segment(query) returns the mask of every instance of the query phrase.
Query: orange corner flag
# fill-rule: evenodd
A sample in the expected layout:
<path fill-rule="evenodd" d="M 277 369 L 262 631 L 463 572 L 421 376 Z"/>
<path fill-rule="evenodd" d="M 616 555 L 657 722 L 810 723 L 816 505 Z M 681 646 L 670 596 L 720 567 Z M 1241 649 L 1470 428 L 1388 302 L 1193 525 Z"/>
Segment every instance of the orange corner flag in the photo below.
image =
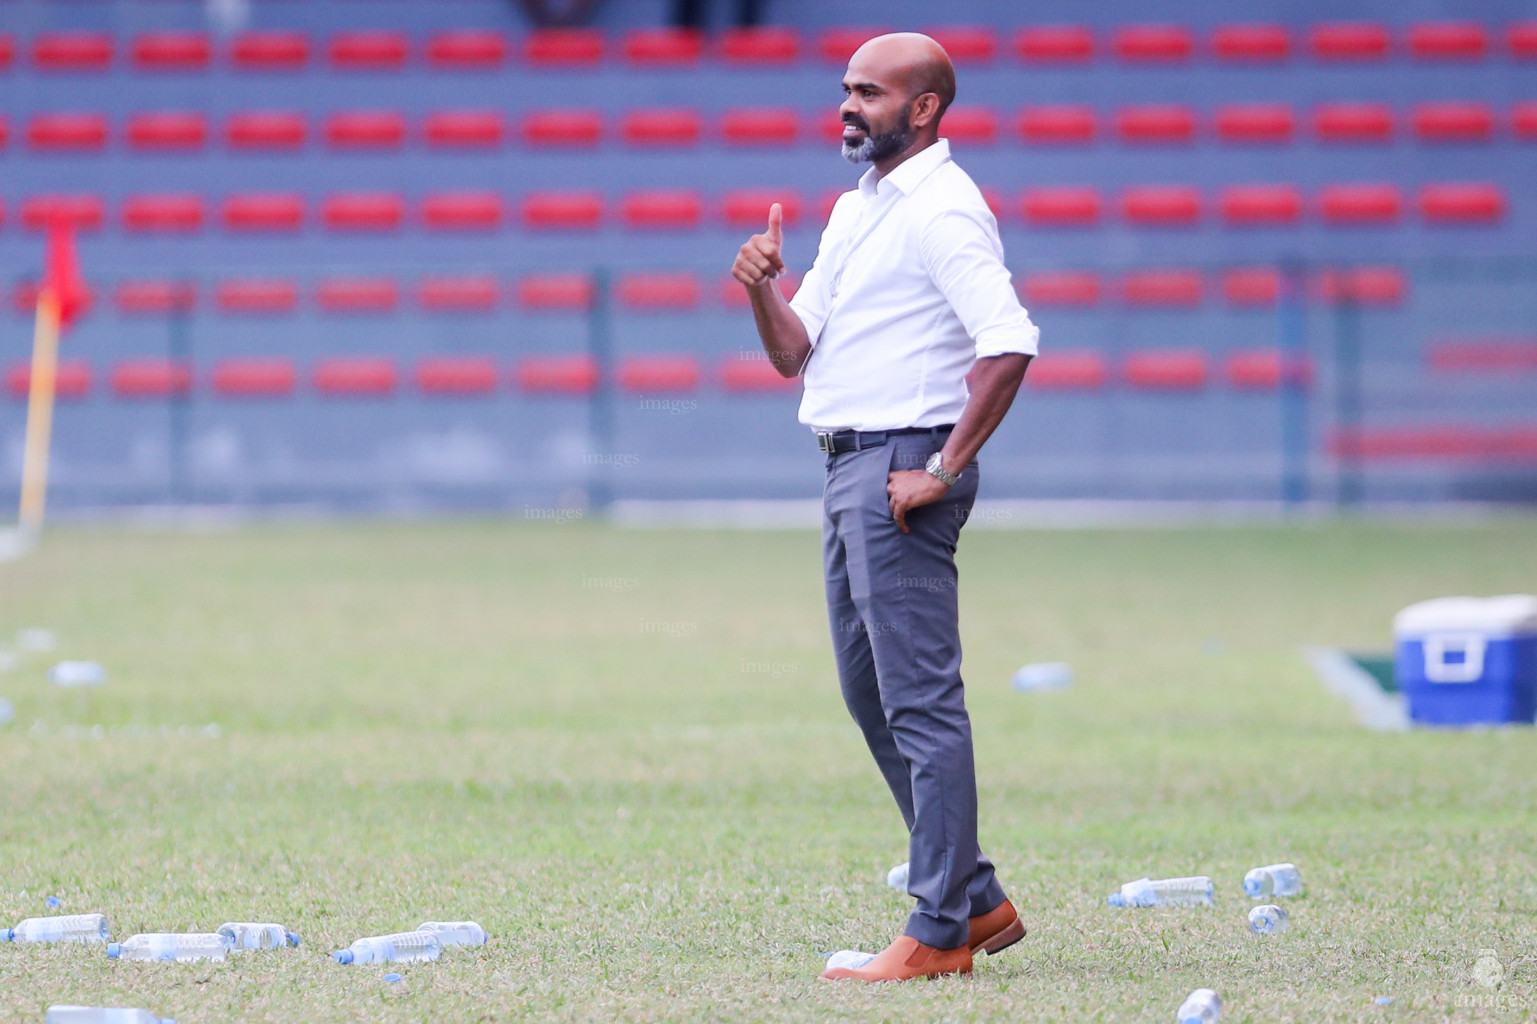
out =
<path fill-rule="evenodd" d="M 56 218 L 49 224 L 44 277 L 41 290 L 52 292 L 57 306 L 60 329 L 67 330 L 87 303 L 87 290 L 80 273 L 75 247 L 73 227 L 63 218 Z"/>
<path fill-rule="evenodd" d="M 45 505 L 59 338 L 88 303 L 88 293 L 80 274 L 75 248 L 72 226 L 60 217 L 49 224 L 43 281 L 38 293 L 32 364 L 30 372 L 28 409 L 24 444 L 19 523 L 22 536 L 34 541 L 42 528 Z"/>

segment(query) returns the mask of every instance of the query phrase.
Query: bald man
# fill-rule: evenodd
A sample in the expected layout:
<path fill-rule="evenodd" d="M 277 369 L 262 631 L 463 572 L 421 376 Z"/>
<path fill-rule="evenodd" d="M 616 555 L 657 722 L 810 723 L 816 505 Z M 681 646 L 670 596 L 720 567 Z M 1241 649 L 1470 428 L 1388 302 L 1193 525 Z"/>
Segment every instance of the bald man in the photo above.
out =
<path fill-rule="evenodd" d="M 861 969 L 828 969 L 823 978 L 887 981 L 970 972 L 975 951 L 997 952 L 1024 937 L 1025 928 L 978 846 L 976 785 L 970 724 L 963 697 L 954 551 L 978 489 L 977 453 L 1008 411 L 1037 347 L 1038 332 L 1014 294 L 994 219 L 973 181 L 953 161 L 939 125 L 955 94 L 955 71 L 943 49 L 927 36 L 905 33 L 872 38 L 853 55 L 843 80 L 843 154 L 850 162 L 873 164 L 833 209 L 816 258 L 791 303 L 773 283 L 784 270 L 780 207 L 770 208 L 768 230 L 742 245 L 732 271 L 747 290 L 764 349 L 781 374 L 805 376 L 799 419 L 813 429 L 826 460 L 823 551 L 828 610 L 842 693 L 910 829 L 909 892 L 917 901 L 902 935 Z"/>

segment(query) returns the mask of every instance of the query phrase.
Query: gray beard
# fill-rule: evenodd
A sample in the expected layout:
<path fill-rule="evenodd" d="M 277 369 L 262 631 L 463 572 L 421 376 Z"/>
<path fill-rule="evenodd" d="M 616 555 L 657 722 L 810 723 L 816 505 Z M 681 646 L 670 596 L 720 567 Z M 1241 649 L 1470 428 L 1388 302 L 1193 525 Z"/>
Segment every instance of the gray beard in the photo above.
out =
<path fill-rule="evenodd" d="M 867 134 L 862 142 L 857 145 L 844 141 L 842 147 L 842 156 L 851 163 L 876 162 L 887 159 L 904 151 L 915 141 L 916 134 L 910 124 L 904 124 L 895 131 L 881 135 Z"/>

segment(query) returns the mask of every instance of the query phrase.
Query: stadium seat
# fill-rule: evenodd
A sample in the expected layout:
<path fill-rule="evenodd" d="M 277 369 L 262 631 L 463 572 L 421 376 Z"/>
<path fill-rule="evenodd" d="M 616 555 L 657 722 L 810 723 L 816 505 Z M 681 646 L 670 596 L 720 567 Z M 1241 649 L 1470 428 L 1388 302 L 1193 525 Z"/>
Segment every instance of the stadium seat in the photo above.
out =
<path fill-rule="evenodd" d="M 991 63 L 994 59 L 998 48 L 998 40 L 994 30 L 986 26 L 934 26 L 924 31 L 942 46 L 955 64 L 959 65 Z"/>
<path fill-rule="evenodd" d="M 704 203 L 698 193 L 686 190 L 660 190 L 630 193 L 622 200 L 620 217 L 627 228 L 644 230 L 693 230 L 701 224 Z"/>
<path fill-rule="evenodd" d="M 1320 190 L 1319 207 L 1325 222 L 1334 225 L 1365 225 L 1393 223 L 1398 220 L 1403 202 L 1398 187 L 1390 183 L 1356 183 L 1330 185 Z"/>
<path fill-rule="evenodd" d="M 1427 426 L 1407 426 L 1364 429 L 1353 431 L 1336 430 L 1329 439 L 1329 448 L 1335 454 L 1370 460 L 1426 459 L 1530 462 L 1537 459 L 1537 427 L 1494 427 L 1436 424 Z"/>
<path fill-rule="evenodd" d="M 283 279 L 252 279 L 223 280 L 215 288 L 215 305 L 222 312 L 230 314 L 261 315 L 276 315 L 293 313 L 298 307 L 298 286 L 294 281 Z"/>
<path fill-rule="evenodd" d="M 1528 140 L 1537 139 L 1537 101 L 1519 103 L 1513 106 L 1511 120 L 1513 132 L 1518 139 Z"/>
<path fill-rule="evenodd" d="M 225 141 L 232 149 L 245 151 L 270 150 L 291 151 L 302 147 L 308 134 L 304 116 L 297 112 L 275 111 L 249 111 L 230 115 L 225 124 Z"/>
<path fill-rule="evenodd" d="M 1201 219 L 1202 205 L 1200 191 L 1194 186 L 1159 185 L 1130 187 L 1123 191 L 1120 200 L 1121 217 L 1130 224 L 1145 226 L 1192 226 Z"/>
<path fill-rule="evenodd" d="M 199 112 L 161 111 L 136 113 L 129 117 L 125 133 L 130 148 L 137 150 L 160 151 L 183 151 L 200 149 L 207 143 L 208 127 L 205 116 Z"/>
<path fill-rule="evenodd" d="M 1283 61 L 1291 57 L 1292 39 L 1289 31 L 1285 26 L 1277 24 L 1229 24 L 1219 26 L 1213 31 L 1211 42 L 1212 53 L 1221 61 L 1250 63 Z"/>
<path fill-rule="evenodd" d="M 396 309 L 399 302 L 399 289 L 395 280 L 388 277 L 350 277 L 322 279 L 317 285 L 315 298 L 320 308 L 327 313 L 343 314 L 389 313 Z"/>
<path fill-rule="evenodd" d="M 1363 306 L 1390 307 L 1400 305 L 1407 295 L 1408 282 L 1403 270 L 1393 266 L 1355 266 L 1344 268 L 1329 268 L 1318 274 L 1313 281 L 1313 293 L 1325 303 L 1351 302 Z"/>
<path fill-rule="evenodd" d="M 346 357 L 325 359 L 316 363 L 312 373 L 313 384 L 321 394 L 329 396 L 388 396 L 396 391 L 398 384 L 398 370 L 393 359 L 386 357 L 376 358 Z"/>
<path fill-rule="evenodd" d="M 521 218 L 526 227 L 544 230 L 591 230 L 600 227 L 603 213 L 602 198 L 597 192 L 535 192 L 524 198 L 521 208 Z"/>
<path fill-rule="evenodd" d="M 340 31 L 329 40 L 328 55 L 331 64 L 335 69 L 353 71 L 394 71 L 405 66 L 408 47 L 407 37 L 402 33 L 382 30 Z"/>
<path fill-rule="evenodd" d="M 529 112 L 522 124 L 521 131 L 524 142 L 531 146 L 574 147 L 588 147 L 596 145 L 599 141 L 602 129 L 601 115 L 595 110 L 537 110 Z"/>
<path fill-rule="evenodd" d="M 57 364 L 55 376 L 55 396 L 60 399 L 75 400 L 82 399 L 89 394 L 92 382 L 89 364 L 80 360 L 64 360 Z M 29 395 L 31 379 L 30 364 L 21 361 L 10 366 L 6 373 L 6 388 L 14 398 L 24 399 Z"/>
<path fill-rule="evenodd" d="M 404 219 L 404 201 L 400 195 L 387 192 L 355 192 L 330 195 L 322 202 L 321 221 L 326 228 L 333 231 L 353 232 L 399 231 Z"/>
<path fill-rule="evenodd" d="M 340 111 L 329 115 L 325 125 L 325 139 L 332 148 L 347 150 L 399 148 L 403 144 L 406 130 L 404 117 L 396 111 Z"/>
<path fill-rule="evenodd" d="M 1093 143 L 1097 133 L 1097 117 L 1093 108 L 1085 106 L 1038 106 L 1025 108 L 1018 117 L 1017 130 L 1022 140 L 1028 144 L 1047 145 L 1083 145 Z"/>
<path fill-rule="evenodd" d="M 720 131 L 723 140 L 734 145 L 762 145 L 783 146 L 795 143 L 800 129 L 800 117 L 793 108 L 735 108 L 726 110 L 721 118 Z"/>
<path fill-rule="evenodd" d="M 4 149 L 9 140 L 10 126 L 8 118 L 0 113 L 0 149 Z"/>
<path fill-rule="evenodd" d="M 598 65 L 604 54 L 604 38 L 602 32 L 592 29 L 566 28 L 562 29 L 539 29 L 531 32 L 524 38 L 523 57 L 526 62 L 537 67 L 581 67 Z"/>
<path fill-rule="evenodd" d="M 1099 224 L 1103 201 L 1098 190 L 1088 186 L 1059 186 L 1029 189 L 1024 194 L 1021 208 L 1025 221 L 1032 226 L 1049 227 L 1083 227 Z"/>
<path fill-rule="evenodd" d="M 104 204 L 99 196 L 87 194 L 53 194 L 30 197 L 22 203 L 20 216 L 23 226 L 30 231 L 43 231 L 56 219 L 61 219 L 79 231 L 90 232 L 100 230 L 104 221 Z"/>
<path fill-rule="evenodd" d="M 190 310 L 196 302 L 196 287 L 192 282 L 161 279 L 137 279 L 120 282 L 113 292 L 114 305 L 119 312 L 126 315 L 162 315 Z"/>
<path fill-rule="evenodd" d="M 1433 224 L 1487 224 L 1502 220 L 1507 206 L 1503 189 L 1498 184 L 1487 182 L 1451 182 L 1426 185 L 1421 189 L 1418 199 L 1419 212 L 1426 221 Z"/>
<path fill-rule="evenodd" d="M 1517 60 L 1537 60 L 1537 20 L 1512 25 L 1507 32 L 1507 45 L 1512 57 Z"/>
<path fill-rule="evenodd" d="M 419 284 L 417 292 L 418 303 L 423 309 L 433 312 L 469 312 L 482 313 L 492 311 L 499 305 L 500 291 L 496 279 L 490 276 L 471 275 L 454 277 L 436 276 L 424 278 Z"/>
<path fill-rule="evenodd" d="M 445 110 L 429 114 L 424 125 L 424 136 L 428 145 L 435 148 L 470 149 L 493 149 L 502 145 L 506 133 L 505 122 L 500 112 L 493 110 Z"/>
<path fill-rule="evenodd" d="M 597 364 L 589 355 L 573 356 L 535 356 L 522 358 L 515 368 L 514 379 L 521 391 L 537 394 L 550 394 L 566 396 L 583 396 L 593 394 L 601 381 Z"/>
<path fill-rule="evenodd" d="M 845 66 L 853 54 L 863 43 L 876 36 L 886 33 L 889 29 L 877 27 L 859 26 L 835 27 L 824 30 L 817 38 L 816 49 L 819 56 L 826 62 Z"/>
<path fill-rule="evenodd" d="M 616 379 L 622 389 L 635 393 L 688 393 L 698 389 L 702 374 L 697 360 L 690 356 L 629 357 L 621 361 L 616 372 Z"/>
<path fill-rule="evenodd" d="M 1199 271 L 1191 269 L 1131 271 L 1121 279 L 1121 298 L 1124 303 L 1130 306 L 1161 307 L 1192 307 L 1200 305 L 1204 297 L 1204 281 Z"/>
<path fill-rule="evenodd" d="M 78 72 L 105 71 L 112 63 L 114 47 L 112 37 L 106 33 L 62 32 L 40 34 L 34 38 L 32 49 L 33 64 L 38 70 L 54 72 Z"/>
<path fill-rule="evenodd" d="M 148 32 L 140 34 L 134 39 L 131 52 L 133 65 L 140 70 L 167 71 L 192 71 L 206 69 L 210 62 L 212 47 L 208 36 L 200 32 Z"/>
<path fill-rule="evenodd" d="M 692 146 L 699 142 L 702 130 L 702 117 L 697 110 L 669 108 L 632 110 L 624 115 L 621 121 L 621 138 L 630 145 L 650 147 L 675 147 Z"/>
<path fill-rule="evenodd" d="M 802 382 L 798 376 L 784 377 L 767 358 L 754 353 L 752 358 L 736 357 L 726 357 L 720 362 L 718 374 L 721 386 L 727 393 L 773 393 L 797 390 Z"/>
<path fill-rule="evenodd" d="M 621 51 L 626 62 L 633 65 L 656 67 L 687 67 L 698 63 L 704 52 L 704 36 L 701 31 L 692 29 L 656 28 L 626 30 L 621 43 Z"/>
<path fill-rule="evenodd" d="M 1113 35 L 1112 48 L 1121 61 L 1143 63 L 1181 63 L 1189 60 L 1194 50 L 1193 40 L 1188 29 L 1174 25 L 1131 25 L 1117 29 Z"/>
<path fill-rule="evenodd" d="M 1488 141 L 1493 137 L 1494 118 L 1492 110 L 1488 105 L 1480 102 L 1435 102 L 1418 104 L 1413 111 L 1413 124 L 1416 137 L 1425 142 L 1467 142 Z"/>
<path fill-rule="evenodd" d="M 226 359 L 216 363 L 210 375 L 210 381 L 213 392 L 218 395 L 231 398 L 286 397 L 292 395 L 297 385 L 297 372 L 292 360 L 285 358 L 255 358 L 251 359 Z"/>
<path fill-rule="evenodd" d="M 1205 387 L 1209 376 L 1209 368 L 1207 356 L 1198 350 L 1169 349 L 1132 352 L 1126 357 L 1121 368 L 1123 378 L 1128 385 L 1138 390 L 1171 391 L 1196 391 Z"/>
<path fill-rule="evenodd" d="M 701 286 L 698 277 L 689 273 L 662 273 L 628 272 L 619 277 L 615 294 L 620 306 L 637 311 L 657 311 L 695 308 L 700 304 Z"/>
<path fill-rule="evenodd" d="M 1283 184 L 1231 185 L 1222 191 L 1219 202 L 1222 219 L 1231 226 L 1269 226 L 1294 224 L 1301 218 L 1302 200 L 1300 191 L 1295 185 Z"/>
<path fill-rule="evenodd" d="M 1221 141 L 1232 144 L 1284 144 L 1292 141 L 1295 127 L 1295 116 L 1289 105 L 1265 103 L 1230 105 L 1219 108 L 1215 117 L 1216 134 Z"/>
<path fill-rule="evenodd" d="M 436 231 L 494 231 L 502 227 L 505 211 L 504 202 L 499 193 L 480 191 L 429 194 L 423 199 L 421 214 L 423 223 L 428 229 Z"/>
<path fill-rule="evenodd" d="M 1121 107 L 1116 116 L 1117 133 L 1122 142 L 1134 144 L 1182 144 L 1191 142 L 1195 134 L 1195 116 L 1193 110 L 1181 105 L 1162 104 Z"/>
<path fill-rule="evenodd" d="M 1385 59 L 1389 52 L 1389 31 L 1382 24 L 1363 22 L 1332 22 L 1315 25 L 1309 35 L 1310 49 L 1316 59 L 1327 61 L 1356 61 Z"/>
<path fill-rule="evenodd" d="M 1434 341 L 1428 346 L 1427 359 L 1432 368 L 1440 372 L 1456 372 L 1501 374 L 1537 371 L 1537 338 L 1457 338 Z"/>
<path fill-rule="evenodd" d="M 105 148 L 108 131 L 107 121 L 104 115 L 91 113 L 47 113 L 33 115 L 27 125 L 27 142 L 32 149 L 52 153 L 75 153 L 98 152 Z"/>
<path fill-rule="evenodd" d="M 732 275 L 728 274 L 721 280 L 718 294 L 723 305 L 732 309 L 749 309 L 751 302 L 746 290 Z M 792 272 L 787 272 L 776 278 L 781 292 L 787 301 L 793 298 L 799 284 L 799 277 Z"/>
<path fill-rule="evenodd" d="M 775 26 L 763 26 L 750 28 L 729 28 L 722 35 L 720 41 L 721 55 L 728 64 L 788 65 L 794 63 L 800 55 L 801 41 L 799 35 L 793 29 Z"/>
<path fill-rule="evenodd" d="M 1332 142 L 1377 143 L 1390 141 L 1393 133 L 1393 118 L 1391 108 L 1385 103 L 1343 102 L 1320 105 L 1314 112 L 1314 132 L 1321 141 Z"/>
<path fill-rule="evenodd" d="M 1408 46 L 1411 56 L 1421 60 L 1451 60 L 1472 61 L 1481 60 L 1488 54 L 1489 40 L 1487 29 L 1478 22 L 1431 22 L 1411 25 L 1408 32 Z"/>
<path fill-rule="evenodd" d="M 303 32 L 289 31 L 251 31 L 236 36 L 230 48 L 230 60 L 236 69 L 254 71 L 291 71 L 301 69 L 308 64 L 310 56 L 310 40 Z"/>
<path fill-rule="evenodd" d="M 586 311 L 592 306 L 596 293 L 594 282 L 588 275 L 580 273 L 552 273 L 527 276 L 519 280 L 515 289 L 516 300 L 523 309 L 533 311 Z"/>
<path fill-rule="evenodd" d="M 205 217 L 205 205 L 202 197 L 197 194 L 148 194 L 131 196 L 124 202 L 121 213 L 122 224 L 127 231 L 142 233 L 195 233 L 203 228 Z"/>
<path fill-rule="evenodd" d="M 227 230 L 238 232 L 296 232 L 302 227 L 304 215 L 304 201 L 298 194 L 276 193 L 248 193 L 229 196 L 223 205 L 223 221 Z"/>
<path fill-rule="evenodd" d="M 8 71 L 14 62 L 15 46 L 14 39 L 9 33 L 0 33 L 0 71 Z"/>
<path fill-rule="evenodd" d="M 1095 47 L 1094 37 L 1090 28 L 1074 25 L 1059 25 L 1055 26 L 1039 26 L 1022 29 L 1015 37 L 1014 43 L 1017 54 L 1025 63 L 1064 64 L 1087 63 L 1093 59 Z"/>
<path fill-rule="evenodd" d="M 1271 306 L 1279 300 L 1281 292 L 1281 276 L 1276 269 L 1268 267 L 1241 267 L 1226 269 L 1221 276 L 1221 288 L 1224 299 L 1230 305 L 1242 307 Z"/>
<path fill-rule="evenodd" d="M 1090 351 L 1054 350 L 1032 361 L 1024 381 L 1026 386 L 1036 390 L 1057 391 L 1094 391 L 1102 388 L 1107 384 L 1109 373 L 1104 359 L 1099 353 Z"/>
<path fill-rule="evenodd" d="M 19 314 L 29 318 L 35 315 L 39 294 L 38 281 L 29 279 L 18 283 L 11 294 L 14 307 Z M 94 289 L 86 282 L 85 297 L 80 310 L 81 315 L 89 313 L 94 305 Z"/>
<path fill-rule="evenodd" d="M 459 357 L 429 357 L 418 361 L 414 368 L 413 376 L 418 390 L 426 395 L 484 395 L 494 393 L 498 382 L 498 371 L 493 358 L 480 356 Z"/>
<path fill-rule="evenodd" d="M 1027 307 L 1091 307 L 1099 304 L 1103 291 L 1101 276 L 1095 271 L 1056 271 L 1027 274 L 1017 286 L 1021 299 Z"/>
<path fill-rule="evenodd" d="M 112 393 L 120 398 L 137 399 L 165 398 L 188 394 L 192 383 L 192 368 L 187 362 L 164 359 L 135 359 L 121 361 L 113 366 L 109 375 L 109 383 Z"/>
<path fill-rule="evenodd" d="M 734 228 L 759 232 L 766 229 L 769 208 L 775 203 L 780 203 L 784 227 L 793 227 L 799 222 L 802 212 L 802 199 L 796 194 L 786 190 L 739 190 L 728 193 L 722 201 L 722 215 L 724 222 Z"/>
<path fill-rule="evenodd" d="M 493 30 L 461 29 L 438 32 L 430 38 L 427 48 L 427 62 L 434 68 L 450 70 L 485 70 L 498 69 L 506 63 L 510 47 L 507 37 L 503 33 Z"/>
<path fill-rule="evenodd" d="M 997 112 L 991 108 L 975 106 L 956 106 L 947 111 L 942 121 L 941 134 L 955 143 L 975 145 L 992 145 L 997 141 L 999 120 Z"/>
<path fill-rule="evenodd" d="M 1235 389 L 1250 391 L 1275 391 L 1285 383 L 1305 387 L 1311 383 L 1314 373 L 1311 361 L 1305 356 L 1284 357 L 1280 351 L 1272 348 L 1243 350 L 1229 354 L 1224 363 L 1224 376 L 1228 384 Z"/>

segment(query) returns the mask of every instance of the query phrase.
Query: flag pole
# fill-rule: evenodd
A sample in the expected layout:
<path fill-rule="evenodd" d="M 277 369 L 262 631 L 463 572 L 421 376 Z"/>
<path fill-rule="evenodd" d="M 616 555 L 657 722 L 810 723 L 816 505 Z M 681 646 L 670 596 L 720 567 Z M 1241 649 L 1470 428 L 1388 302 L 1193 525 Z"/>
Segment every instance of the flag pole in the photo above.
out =
<path fill-rule="evenodd" d="M 60 302 L 52 287 L 43 287 L 39 292 L 35 325 L 24 448 L 19 516 L 20 531 L 24 539 L 35 540 L 42 529 L 45 507 L 53 409 L 56 389 L 58 349 L 61 327 Z"/>

